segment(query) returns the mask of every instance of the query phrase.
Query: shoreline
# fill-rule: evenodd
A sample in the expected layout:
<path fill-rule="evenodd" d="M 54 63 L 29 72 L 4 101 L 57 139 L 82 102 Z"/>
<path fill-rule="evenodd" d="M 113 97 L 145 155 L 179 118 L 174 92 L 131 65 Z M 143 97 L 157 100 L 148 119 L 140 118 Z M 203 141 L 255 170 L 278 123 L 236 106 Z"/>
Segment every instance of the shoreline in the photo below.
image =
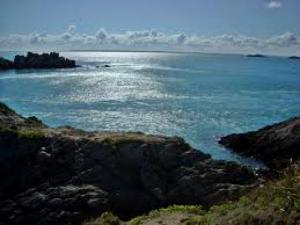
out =
<path fill-rule="evenodd" d="M 232 199 L 236 199 L 242 194 L 255 187 L 261 182 L 253 172 L 246 167 L 233 162 L 212 159 L 209 155 L 194 149 L 181 138 L 177 137 L 167 137 L 133 132 L 129 133 L 124 132 L 116 133 L 87 132 L 69 127 L 50 128 L 35 117 L 24 118 L 3 104 L 0 104 L 0 145 L 1 153 L 0 174 L 4 174 L 0 188 L 0 198 L 6 207 L 0 206 L 0 214 L 4 213 L 9 218 L 17 218 L 23 222 L 30 219 L 30 215 L 25 212 L 31 210 L 38 210 L 34 207 L 41 207 L 40 211 L 36 211 L 36 217 L 32 224 L 43 221 L 50 224 L 68 221 L 77 224 L 87 218 L 106 211 L 112 211 L 122 218 L 131 218 L 154 209 L 174 204 L 200 204 L 206 207 Z M 53 199 L 60 200 L 53 209 Z M 60 216 L 61 209 L 66 212 L 64 216 Z M 4 211 L 8 206 L 13 207 L 8 211 Z M 19 217 L 14 213 L 21 210 Z M 23 178 L 28 181 L 22 183 Z M 81 209 L 75 207 L 79 204 Z M 71 196 L 71 200 L 66 196 Z"/>
<path fill-rule="evenodd" d="M 152 210 L 173 205 L 201 205 L 206 209 L 217 204 L 222 204 L 232 200 L 236 200 L 251 190 L 256 188 L 281 172 L 276 169 L 270 172 L 262 171 L 257 175 L 250 169 L 234 162 L 212 159 L 211 156 L 193 148 L 180 137 L 169 137 L 154 135 L 149 135 L 139 132 L 88 132 L 67 126 L 55 128 L 49 127 L 35 117 L 26 118 L 19 115 L 3 103 L 0 103 L 0 174 L 3 174 L 0 190 L 0 216 L 6 216 L 8 224 L 40 223 L 49 224 L 79 224 L 109 210 L 121 218 L 127 220 Z M 262 129 L 275 128 L 278 124 Z M 29 212 L 34 212 L 34 218 Z"/>

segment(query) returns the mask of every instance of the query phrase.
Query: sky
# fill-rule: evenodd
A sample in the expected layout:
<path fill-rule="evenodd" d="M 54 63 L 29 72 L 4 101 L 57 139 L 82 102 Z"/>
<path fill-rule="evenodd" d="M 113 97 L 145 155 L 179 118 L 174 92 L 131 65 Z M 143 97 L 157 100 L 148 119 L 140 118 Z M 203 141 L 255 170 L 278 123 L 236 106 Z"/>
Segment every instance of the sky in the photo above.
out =
<path fill-rule="evenodd" d="M 0 0 L 0 50 L 40 50 L 45 49 L 60 50 L 162 50 L 211 52 L 230 53 L 263 53 L 284 55 L 293 54 L 300 55 L 300 0 L 83 0 L 28 0 L 24 1 L 18 0 Z"/>

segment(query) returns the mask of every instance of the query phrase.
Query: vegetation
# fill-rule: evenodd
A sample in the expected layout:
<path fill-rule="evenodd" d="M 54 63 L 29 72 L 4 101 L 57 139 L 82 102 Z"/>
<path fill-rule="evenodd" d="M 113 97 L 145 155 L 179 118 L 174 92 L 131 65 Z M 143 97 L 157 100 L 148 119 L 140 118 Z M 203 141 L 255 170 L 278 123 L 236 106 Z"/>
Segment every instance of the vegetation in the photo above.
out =
<path fill-rule="evenodd" d="M 36 138 L 40 138 L 44 136 L 44 134 L 40 129 L 36 129 L 24 128 L 17 129 L 9 127 L 0 127 L 0 134 L 3 134 L 10 135 L 14 136 L 18 138 L 28 138 L 32 139 Z"/>
<path fill-rule="evenodd" d="M 262 185 L 245 196 L 241 197 L 238 201 L 232 202 L 211 207 L 208 211 L 204 211 L 200 206 L 184 206 L 174 205 L 167 208 L 152 211 L 147 215 L 137 217 L 127 222 L 123 222 L 117 219 L 113 214 L 109 213 L 103 214 L 102 216 L 91 223 L 87 223 L 84 225 L 117 225 L 121 224 L 132 225 L 139 225 L 148 224 L 148 222 L 152 220 L 151 224 L 170 224 L 170 221 L 165 223 L 164 220 L 166 214 L 172 215 L 167 219 L 174 218 L 176 214 L 184 214 L 187 216 L 179 221 L 174 220 L 172 224 L 193 225 L 267 225 L 300 225 L 300 170 L 290 167 L 284 174 L 281 179 L 274 181 L 270 181 L 266 184 Z M 160 222 L 153 223 L 155 219 Z"/>
<path fill-rule="evenodd" d="M 295 170 L 296 169 L 289 168 L 283 178 L 278 181 L 274 181 L 258 188 L 249 194 L 240 198 L 240 200 L 236 202 L 229 202 L 229 203 L 211 207 L 209 211 L 202 215 L 197 215 L 189 218 L 182 224 L 189 225 L 228 225 L 226 224 L 235 225 L 253 225 L 257 224 L 264 225 L 280 224 L 285 225 L 299 224 L 300 220 L 300 172 Z"/>
<path fill-rule="evenodd" d="M 158 210 L 154 210 L 152 211 L 147 215 L 140 216 L 133 219 L 126 223 L 128 225 L 140 225 L 144 223 L 146 221 L 148 221 L 155 218 L 159 218 L 162 214 L 168 214 L 179 213 L 192 214 L 190 215 L 197 214 L 203 214 L 204 212 L 201 207 L 202 206 L 186 205 L 173 205 L 166 208 L 163 208 Z"/>
<path fill-rule="evenodd" d="M 94 220 L 93 220 L 83 223 L 83 225 L 120 225 L 121 223 L 122 222 L 118 219 L 119 218 L 113 215 L 113 214 L 109 212 L 106 212 L 104 213 L 98 218 Z"/>

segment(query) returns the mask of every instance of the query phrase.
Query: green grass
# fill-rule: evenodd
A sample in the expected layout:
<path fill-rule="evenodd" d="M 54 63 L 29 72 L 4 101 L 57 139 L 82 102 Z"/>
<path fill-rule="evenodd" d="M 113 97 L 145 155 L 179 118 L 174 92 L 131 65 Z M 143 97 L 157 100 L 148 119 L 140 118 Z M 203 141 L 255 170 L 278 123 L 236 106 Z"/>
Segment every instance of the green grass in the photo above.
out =
<path fill-rule="evenodd" d="M 109 212 L 105 212 L 98 218 L 97 219 L 86 222 L 85 222 L 81 225 L 120 225 L 121 223 L 122 222 L 118 219 L 119 218 L 113 215 L 113 214 Z"/>
<path fill-rule="evenodd" d="M 40 130 L 38 129 L 22 128 L 16 129 L 9 127 L 0 127 L 0 133 L 14 136 L 18 138 L 28 138 L 32 139 L 44 137 L 44 133 Z"/>
<path fill-rule="evenodd" d="M 226 224 L 235 225 L 257 225 L 255 224 L 264 225 L 289 225 L 296 224 L 300 222 L 300 173 L 292 170 L 285 174 L 284 178 L 278 181 L 270 182 L 264 186 L 258 188 L 247 195 L 240 198 L 239 201 L 226 203 L 218 206 L 214 206 L 209 209 L 208 212 L 202 215 L 196 215 L 182 222 L 185 225 L 228 225 Z"/>
<path fill-rule="evenodd" d="M 126 223 L 128 225 L 139 225 L 148 220 L 155 219 L 153 218 L 158 218 L 161 214 L 166 213 L 180 213 L 197 214 L 201 214 L 205 211 L 203 211 L 201 206 L 191 205 L 171 205 L 173 206 L 169 206 L 169 207 L 151 211 L 149 214 L 140 216 L 133 219 Z"/>

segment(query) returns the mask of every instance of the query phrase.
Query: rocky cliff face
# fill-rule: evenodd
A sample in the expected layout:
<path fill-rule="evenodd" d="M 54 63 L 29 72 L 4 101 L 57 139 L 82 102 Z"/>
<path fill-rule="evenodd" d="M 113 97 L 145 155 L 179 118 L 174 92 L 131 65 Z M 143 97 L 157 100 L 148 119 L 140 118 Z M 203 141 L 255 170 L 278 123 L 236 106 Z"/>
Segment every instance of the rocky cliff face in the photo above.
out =
<path fill-rule="evenodd" d="M 59 56 L 59 53 L 52 52 L 49 54 L 45 53 L 41 54 L 36 54 L 28 51 L 27 56 L 16 55 L 14 59 L 14 62 L 12 62 L 3 58 L 0 58 L 0 70 L 11 69 L 16 69 L 47 68 L 71 68 L 76 67 L 76 64 L 74 60 L 72 60 L 62 57 Z"/>
<path fill-rule="evenodd" d="M 207 206 L 237 197 L 257 184 L 257 177 L 246 168 L 235 163 L 215 160 L 200 151 L 194 149 L 181 138 L 146 135 L 142 133 L 126 133 L 86 132 L 69 127 L 55 128 L 50 128 L 34 117 L 28 118 L 23 118 L 3 104 L 0 105 L 0 224 L 80 224 L 83 220 L 100 214 L 105 211 L 112 211 L 122 218 L 129 218 L 155 208 L 166 206 L 172 204 L 200 204 Z"/>
<path fill-rule="evenodd" d="M 280 169 L 284 168 L 290 164 L 290 160 L 296 161 L 300 161 L 300 117 L 296 117 L 261 129 L 257 131 L 240 134 L 234 134 L 221 138 L 220 143 L 236 152 L 251 156 L 264 162 L 268 167 L 276 169 Z"/>

